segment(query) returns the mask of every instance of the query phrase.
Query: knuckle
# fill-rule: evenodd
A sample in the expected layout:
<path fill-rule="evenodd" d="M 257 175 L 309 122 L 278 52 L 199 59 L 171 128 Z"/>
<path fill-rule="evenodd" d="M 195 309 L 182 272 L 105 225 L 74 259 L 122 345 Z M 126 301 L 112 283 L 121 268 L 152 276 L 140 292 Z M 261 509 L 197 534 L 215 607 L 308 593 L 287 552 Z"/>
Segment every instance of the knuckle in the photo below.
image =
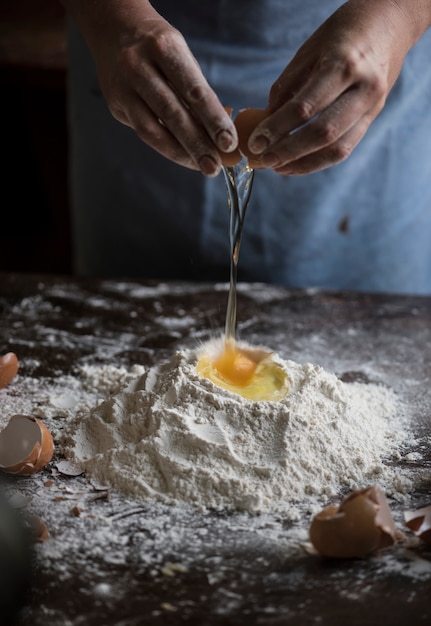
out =
<path fill-rule="evenodd" d="M 379 99 L 384 97 L 386 93 L 387 87 L 384 77 L 379 74 L 375 74 L 368 80 L 369 90 Z"/>
<path fill-rule="evenodd" d="M 159 98 L 157 101 L 157 114 L 161 120 L 162 119 L 164 123 L 168 123 L 172 120 L 177 120 L 177 126 L 180 122 L 180 120 L 178 108 L 175 103 L 170 102 L 164 98 Z"/>
<path fill-rule="evenodd" d="M 388 89 L 387 80 L 385 74 L 373 61 L 367 52 L 358 48 L 349 48 L 344 50 L 342 56 L 332 63 L 332 67 L 337 69 L 345 82 L 351 84 L 355 83 L 364 86 L 366 91 L 372 94 L 378 98 L 384 97 Z"/>
<path fill-rule="evenodd" d="M 293 102 L 294 113 L 301 123 L 305 123 L 311 119 L 315 115 L 316 111 L 315 106 L 310 102 L 304 99 L 299 99 Z"/>
<path fill-rule="evenodd" d="M 133 128 L 135 132 L 142 141 L 153 147 L 158 146 L 162 142 L 166 132 L 163 123 L 158 120 L 147 117 L 133 119 Z"/>
<path fill-rule="evenodd" d="M 138 122 L 134 124 L 134 129 L 139 138 L 145 143 L 149 145 L 154 146 L 158 144 L 160 139 L 159 133 L 157 133 L 155 129 L 148 125 Z"/>
<path fill-rule="evenodd" d="M 317 122 L 315 130 L 316 134 L 320 141 L 325 145 L 332 144 L 338 139 L 339 135 L 339 131 L 337 125 L 332 122 L 328 120 L 323 122 Z"/>
<path fill-rule="evenodd" d="M 175 56 L 178 49 L 183 43 L 183 38 L 180 32 L 173 28 L 168 29 L 164 28 L 162 29 L 158 29 L 150 34 L 147 44 L 152 55 L 165 57 L 168 56 Z"/>
<path fill-rule="evenodd" d="M 187 115 L 181 103 L 176 100 L 171 100 L 166 97 L 159 95 L 154 98 L 154 110 L 157 111 L 156 115 L 165 125 L 174 127 L 177 133 L 181 131 L 187 123 Z"/>
<path fill-rule="evenodd" d="M 140 65 L 140 60 L 139 55 L 137 51 L 134 47 L 128 47 L 123 49 L 119 52 L 117 60 L 118 70 L 117 75 L 125 77 L 132 76 L 130 77 L 138 76 L 138 69 Z"/>
<path fill-rule="evenodd" d="M 348 82 L 356 79 L 361 72 L 361 65 L 363 56 L 358 50 L 354 49 L 350 49 L 346 51 L 342 61 L 342 75 L 344 79 Z"/>
<path fill-rule="evenodd" d="M 109 110 L 112 116 L 118 121 L 122 123 L 126 122 L 127 118 L 119 104 L 115 103 L 112 103 L 107 106 L 109 106 Z"/>
<path fill-rule="evenodd" d="M 196 82 L 194 84 L 190 85 L 187 91 L 186 97 L 188 102 L 195 104 L 204 103 L 206 96 L 206 91 L 205 86 L 200 83 Z"/>
<path fill-rule="evenodd" d="M 346 160 L 352 152 L 352 147 L 346 143 L 342 142 L 338 142 L 331 147 L 330 152 L 331 160 L 338 162 Z"/>
<path fill-rule="evenodd" d="M 342 50 L 337 50 L 332 54 L 328 54 L 321 59 L 320 65 L 322 69 L 338 74 L 342 79 L 346 83 L 356 82 L 363 73 L 365 68 L 364 61 L 365 55 L 360 49 L 353 47 L 348 47 L 344 46 Z"/>
<path fill-rule="evenodd" d="M 121 90 L 116 88 L 111 85 L 111 89 L 105 89 L 103 93 L 109 111 L 114 118 L 121 123 L 128 124 L 128 120 L 127 107 L 125 107 L 124 99 L 121 96 Z"/>

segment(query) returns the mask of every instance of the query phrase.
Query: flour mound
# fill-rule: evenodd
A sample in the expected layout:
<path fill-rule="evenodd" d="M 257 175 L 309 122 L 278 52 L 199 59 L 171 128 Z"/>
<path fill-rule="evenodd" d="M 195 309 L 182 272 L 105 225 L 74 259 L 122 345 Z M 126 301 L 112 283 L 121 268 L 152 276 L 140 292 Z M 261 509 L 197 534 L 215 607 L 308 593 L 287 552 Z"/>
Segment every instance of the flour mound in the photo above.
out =
<path fill-rule="evenodd" d="M 333 374 L 316 365 L 302 365 L 273 356 L 274 362 L 285 370 L 289 381 L 290 394 L 280 402 L 253 402 L 221 389 L 195 372 L 197 352 L 182 350 L 174 354 L 170 361 L 144 370 L 143 374 L 85 414 L 77 416 L 68 427 L 64 441 L 67 457 L 84 465 L 87 476 L 139 499 L 154 499 L 171 504 L 186 502 L 203 508 L 288 513 L 292 504 L 314 495 L 323 500 L 338 494 L 342 488 L 357 488 L 370 483 L 378 483 L 389 492 L 396 490 L 396 477 L 382 461 L 395 452 L 401 441 L 400 431 L 393 424 L 397 406 L 395 394 L 383 386 L 342 382 Z"/>

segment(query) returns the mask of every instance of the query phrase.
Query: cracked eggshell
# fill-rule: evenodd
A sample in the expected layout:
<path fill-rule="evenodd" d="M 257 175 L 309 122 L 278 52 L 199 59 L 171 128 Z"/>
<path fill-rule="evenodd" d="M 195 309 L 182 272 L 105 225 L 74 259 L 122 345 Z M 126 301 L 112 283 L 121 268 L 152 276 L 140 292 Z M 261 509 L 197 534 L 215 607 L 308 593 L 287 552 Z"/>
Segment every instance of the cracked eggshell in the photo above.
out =
<path fill-rule="evenodd" d="M 260 156 L 252 153 L 248 147 L 248 142 L 251 135 L 257 126 L 269 115 L 266 110 L 255 108 L 246 108 L 239 111 L 234 120 L 234 124 L 237 130 L 238 136 L 238 148 L 229 153 L 223 152 L 219 150 L 223 165 L 228 166 L 233 166 L 239 162 L 244 156 L 247 157 L 250 167 L 254 169 L 261 169 L 265 167 L 262 163 Z M 225 109 L 231 117 L 233 109 L 226 106 Z"/>
<path fill-rule="evenodd" d="M 339 507 L 332 505 L 327 507 L 313 518 L 309 531 L 310 539 L 317 552 L 325 556 L 335 558 L 358 558 L 363 557 L 370 553 L 393 544 L 396 532 L 394 521 L 384 493 L 377 487 L 369 487 L 354 492 L 342 501 Z"/>
<path fill-rule="evenodd" d="M 0 358 L 0 389 L 4 388 L 10 383 L 17 373 L 19 368 L 19 364 L 17 356 L 13 352 L 9 352 Z"/>
<path fill-rule="evenodd" d="M 15 415 L 10 418 L 8 425 L 0 433 L 0 469 L 9 474 L 28 475 L 40 470 L 53 458 L 54 446 L 52 435 L 43 423 L 38 419 L 32 416 L 20 415 Z"/>
<path fill-rule="evenodd" d="M 405 525 L 418 537 L 427 544 L 431 544 L 431 505 L 412 511 L 408 511 L 404 512 L 404 517 Z"/>

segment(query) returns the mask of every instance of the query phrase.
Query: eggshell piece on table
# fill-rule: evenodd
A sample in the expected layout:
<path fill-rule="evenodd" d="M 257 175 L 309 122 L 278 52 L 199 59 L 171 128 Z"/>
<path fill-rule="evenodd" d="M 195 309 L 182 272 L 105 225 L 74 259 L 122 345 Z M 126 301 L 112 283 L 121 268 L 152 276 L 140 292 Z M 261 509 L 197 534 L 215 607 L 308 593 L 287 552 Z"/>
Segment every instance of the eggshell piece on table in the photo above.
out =
<path fill-rule="evenodd" d="M 34 542 L 42 543 L 46 541 L 49 537 L 49 532 L 46 525 L 40 517 L 36 516 L 31 516 L 28 521 L 30 526 L 32 538 Z"/>
<path fill-rule="evenodd" d="M 58 471 L 62 474 L 68 476 L 75 477 L 84 474 L 84 467 L 78 463 L 70 462 L 72 461 L 63 460 L 58 462 L 55 466 Z"/>
<path fill-rule="evenodd" d="M 360 558 L 377 550 L 393 544 L 395 540 L 396 529 L 388 503 L 382 490 L 377 487 L 369 487 L 354 492 L 342 501 L 339 507 L 332 505 L 327 507 L 313 518 L 309 531 L 310 539 L 317 552 L 325 556 L 333 558 Z"/>
<path fill-rule="evenodd" d="M 247 157 L 250 167 L 254 169 L 259 169 L 264 168 L 259 155 L 253 154 L 248 148 L 248 141 L 252 133 L 258 124 L 264 120 L 269 115 L 264 109 L 251 108 L 247 108 L 241 110 L 234 119 L 234 124 L 237 130 L 238 136 L 238 148 L 230 153 L 219 151 L 223 165 L 232 167 L 238 163 L 244 156 Z M 227 112 L 232 116 L 232 109 L 225 106 Z"/>
<path fill-rule="evenodd" d="M 32 416 L 20 415 L 15 415 L 10 418 L 8 425 L 0 433 L 0 469 L 9 474 L 29 475 L 40 470 L 48 464 L 53 457 L 54 447 L 52 435 L 43 423 L 38 419 Z"/>
<path fill-rule="evenodd" d="M 19 364 L 17 356 L 13 352 L 9 352 L 0 358 L 0 389 L 4 388 L 10 383 L 17 373 L 19 368 Z"/>
<path fill-rule="evenodd" d="M 427 544 L 431 544 L 431 505 L 430 505 L 423 508 L 412 511 L 406 511 L 404 514 L 405 525 L 418 537 Z"/>

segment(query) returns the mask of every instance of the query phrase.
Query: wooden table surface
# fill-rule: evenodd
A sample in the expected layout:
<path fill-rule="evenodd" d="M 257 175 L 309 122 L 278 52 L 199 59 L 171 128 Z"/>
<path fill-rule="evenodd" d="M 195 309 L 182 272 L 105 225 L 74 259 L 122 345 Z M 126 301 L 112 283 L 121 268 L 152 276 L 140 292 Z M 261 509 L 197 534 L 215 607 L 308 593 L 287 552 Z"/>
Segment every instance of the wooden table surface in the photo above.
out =
<path fill-rule="evenodd" d="M 400 545 L 374 557 L 344 562 L 321 559 L 305 550 L 310 515 L 291 523 L 276 515 L 255 515 L 204 512 L 127 499 L 115 493 L 97 492 L 84 477 L 66 477 L 54 469 L 63 456 L 57 447 L 53 462 L 36 476 L 13 479 L 11 487 L 29 501 L 29 509 L 45 521 L 50 539 L 35 546 L 36 569 L 33 574 L 31 592 L 19 626 L 110 626 L 190 624 L 202 626 L 255 624 L 264 626 L 311 625 L 337 626 L 431 624 L 431 547 Z M 227 295 L 227 285 L 78 280 L 58 277 L 0 274 L 0 354 L 15 351 L 21 363 L 20 373 L 7 389 L 0 391 L 0 402 L 23 401 L 22 394 L 32 394 L 33 404 L 57 437 L 65 418 L 54 414 L 45 398 L 55 395 L 57 380 L 72 380 L 79 365 L 147 366 L 168 358 L 179 347 L 192 347 L 223 328 Z M 415 488 L 406 502 L 390 502 L 398 527 L 402 526 L 402 511 L 431 503 L 431 298 L 289 290 L 273 286 L 240 285 L 238 308 L 240 338 L 274 348 L 284 358 L 319 364 L 345 379 L 378 382 L 391 386 L 409 406 L 414 435 L 397 464 L 400 472 L 414 479 Z M 78 500 L 81 510 L 72 514 Z M 0 420 L 7 419 L 2 409 Z"/>

